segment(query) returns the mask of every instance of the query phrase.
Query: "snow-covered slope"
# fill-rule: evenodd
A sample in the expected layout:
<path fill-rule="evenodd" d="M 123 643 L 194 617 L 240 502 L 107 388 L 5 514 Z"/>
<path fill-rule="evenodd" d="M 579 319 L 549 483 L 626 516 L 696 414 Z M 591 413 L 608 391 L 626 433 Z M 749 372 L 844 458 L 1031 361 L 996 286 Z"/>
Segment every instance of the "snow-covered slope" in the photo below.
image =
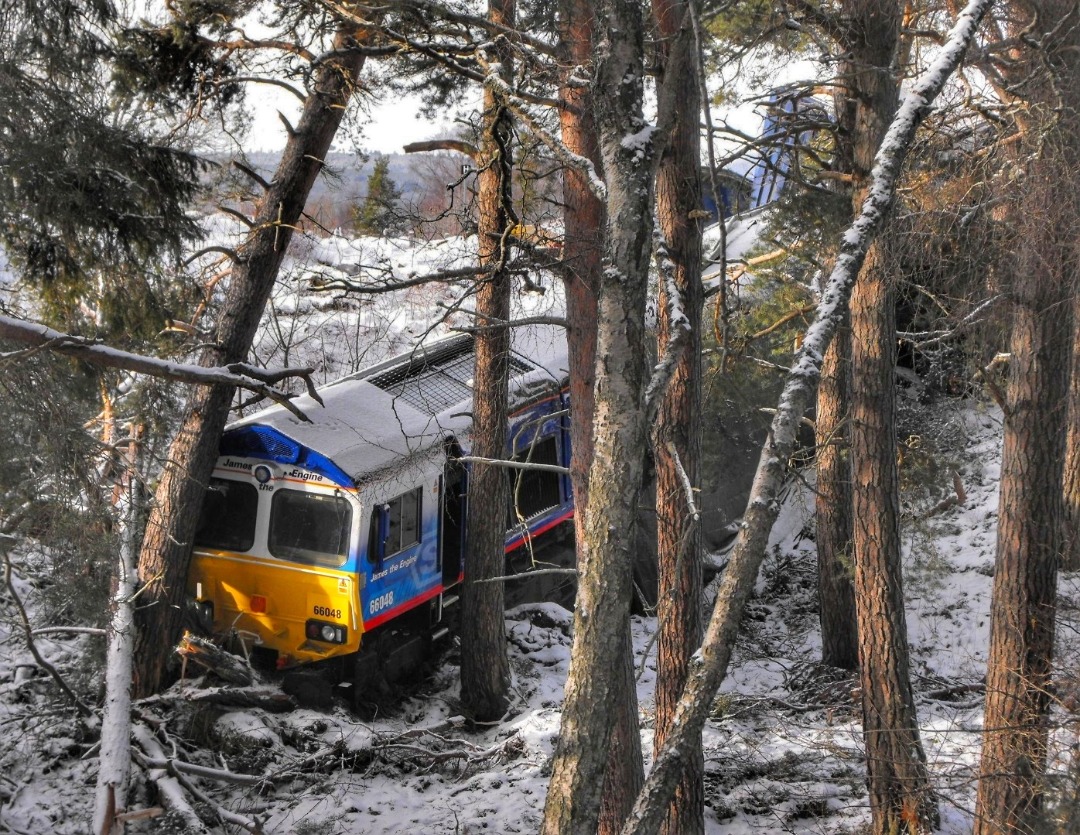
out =
<path fill-rule="evenodd" d="M 365 722 L 341 706 L 327 713 L 302 710 L 276 716 L 257 710 L 198 710 L 186 700 L 202 683 L 190 680 L 141 707 L 144 716 L 158 716 L 185 758 L 207 766 L 258 775 L 266 781 L 255 788 L 199 778 L 198 784 L 221 807 L 261 822 L 266 833 L 536 832 L 540 819 L 569 656 L 569 613 L 551 603 L 520 607 L 507 613 L 516 700 L 506 720 L 482 732 L 468 731 L 457 718 L 455 649 L 428 678 Z M 705 732 L 708 833 L 849 832 L 867 821 L 858 706 L 852 678 L 814 663 L 819 653 L 809 486 L 796 481 L 788 494 L 731 671 Z M 906 494 L 904 532 L 906 593 L 920 721 L 936 787 L 942 795 L 943 832 L 969 831 L 981 717 L 979 685 L 985 661 L 996 514 L 1001 418 L 995 409 L 970 401 L 944 401 L 931 409 L 939 460 L 924 460 L 917 474 L 923 485 L 940 475 L 940 492 L 914 488 Z M 0 738 L 0 822 L 13 833 L 83 833 L 90 813 L 93 754 L 43 676 L 33 672 L 15 626 L 7 619 L 0 623 L 0 722 L 9 731 Z M 650 750 L 655 668 L 654 619 L 637 617 L 633 625 L 644 748 Z M 88 638 L 49 637 L 42 645 L 51 658 L 65 664 Z M 950 468 L 957 471 L 966 492 L 965 504 L 929 512 L 951 488 Z M 1064 606 L 1061 653 L 1070 660 L 1076 654 L 1071 609 Z M 1062 757 L 1071 741 L 1065 724 L 1055 738 Z M 1063 598 L 1075 597 L 1073 577 L 1064 577 Z M 160 820 L 133 831 L 162 832 Z M 33 600 L 33 588 L 17 579 L 21 593 Z M 156 803 L 154 796 L 142 795 L 139 805 Z"/>

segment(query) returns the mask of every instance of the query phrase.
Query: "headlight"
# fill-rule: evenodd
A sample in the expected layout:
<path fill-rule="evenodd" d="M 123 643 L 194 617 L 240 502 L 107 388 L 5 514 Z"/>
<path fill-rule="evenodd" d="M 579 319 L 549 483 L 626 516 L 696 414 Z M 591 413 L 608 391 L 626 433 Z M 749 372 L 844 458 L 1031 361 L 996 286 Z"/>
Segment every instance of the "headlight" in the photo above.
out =
<path fill-rule="evenodd" d="M 306 637 L 310 640 L 314 640 L 328 643 L 339 644 L 345 644 L 347 637 L 347 631 L 345 627 L 338 625 L 316 620 L 310 620 L 306 622 L 305 631 Z"/>

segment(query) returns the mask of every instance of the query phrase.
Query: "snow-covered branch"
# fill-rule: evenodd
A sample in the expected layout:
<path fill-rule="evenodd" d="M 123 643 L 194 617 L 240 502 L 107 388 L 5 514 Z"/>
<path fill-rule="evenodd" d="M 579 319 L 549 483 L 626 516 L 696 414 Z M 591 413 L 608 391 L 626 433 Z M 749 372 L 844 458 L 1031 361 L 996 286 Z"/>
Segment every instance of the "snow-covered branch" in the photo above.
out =
<path fill-rule="evenodd" d="M 502 459 L 494 459 L 476 456 L 461 456 L 455 460 L 470 463 L 480 463 L 514 469 L 553 472 L 569 476 L 570 469 L 564 466 L 526 462 Z"/>
<path fill-rule="evenodd" d="M 270 387 L 285 379 L 296 377 L 303 379 L 312 398 L 321 403 L 311 378 L 312 368 L 282 369 L 262 369 L 246 363 L 234 363 L 224 367 L 207 367 L 170 361 L 115 349 L 88 338 L 62 333 L 41 324 L 0 314 L 0 337 L 31 346 L 31 353 L 44 350 L 65 354 L 95 365 L 121 369 L 160 378 L 195 384 L 234 386 L 252 391 L 282 405 L 302 420 L 309 420 L 284 394 Z M 27 351 L 0 354 L 0 360 L 9 360 L 25 355 Z"/>
<path fill-rule="evenodd" d="M 4 585 L 13 602 L 18 613 L 27 647 L 38 666 L 50 676 L 83 717 L 92 722 L 96 722 L 96 714 L 71 688 L 53 665 L 46 660 L 39 650 L 33 638 L 33 630 L 25 607 L 15 587 L 13 577 L 13 567 L 9 553 L 11 537 L 0 538 L 0 556 L 3 560 L 3 579 Z"/>

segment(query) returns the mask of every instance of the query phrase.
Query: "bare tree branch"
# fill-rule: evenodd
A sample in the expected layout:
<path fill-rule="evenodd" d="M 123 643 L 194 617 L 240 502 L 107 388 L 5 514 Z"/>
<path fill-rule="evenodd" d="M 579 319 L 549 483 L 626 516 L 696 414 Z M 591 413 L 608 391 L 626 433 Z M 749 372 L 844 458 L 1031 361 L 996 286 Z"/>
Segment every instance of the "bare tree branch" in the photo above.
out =
<path fill-rule="evenodd" d="M 454 139 L 435 139 L 437 140 L 420 141 L 409 143 L 403 146 L 404 153 L 413 153 L 446 150 L 457 151 L 475 160 L 479 152 L 475 145 L 466 141 Z"/>
<path fill-rule="evenodd" d="M 0 540 L 0 550 L 4 563 L 4 584 L 15 605 L 22 626 L 27 647 L 39 667 L 49 675 L 83 716 L 89 718 L 96 718 L 96 714 L 71 688 L 52 664 L 42 656 L 34 640 L 32 627 L 24 605 L 14 585 L 12 565 L 9 552 L 11 537 L 3 536 Z"/>
<path fill-rule="evenodd" d="M 0 315 L 0 338 L 12 340 L 32 346 L 32 352 L 46 350 L 71 356 L 95 365 L 121 369 L 160 378 L 194 384 L 234 386 L 255 392 L 283 406 L 303 421 L 309 420 L 286 396 L 270 387 L 281 380 L 294 377 L 303 379 L 311 396 L 322 404 L 311 379 L 313 368 L 282 369 L 261 369 L 245 363 L 236 363 L 223 368 L 206 367 L 169 361 L 115 349 L 89 339 L 59 332 L 40 324 L 7 316 Z M 27 351 L 0 354 L 0 361 L 26 356 Z"/>

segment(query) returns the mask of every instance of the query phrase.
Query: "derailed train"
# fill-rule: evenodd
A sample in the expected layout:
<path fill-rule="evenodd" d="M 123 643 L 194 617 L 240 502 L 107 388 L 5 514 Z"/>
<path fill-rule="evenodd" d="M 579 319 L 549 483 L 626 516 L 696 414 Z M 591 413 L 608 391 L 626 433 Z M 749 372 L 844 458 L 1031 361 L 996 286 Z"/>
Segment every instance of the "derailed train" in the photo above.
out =
<path fill-rule="evenodd" d="M 459 460 L 470 448 L 474 345 L 472 336 L 459 334 L 322 387 L 323 407 L 306 396 L 295 401 L 311 422 L 304 422 L 279 405 L 233 423 L 224 433 L 196 536 L 187 592 L 216 635 L 238 637 L 250 649 L 282 670 L 313 664 L 343 680 L 367 680 L 378 672 L 391 678 L 410 665 L 431 639 L 443 633 L 463 578 L 468 494 L 468 466 Z M 568 367 L 564 334 L 556 327 L 535 326 L 513 330 L 510 380 L 509 456 L 518 460 L 566 467 L 569 461 Z M 512 507 L 490 509 L 508 518 L 507 553 L 571 519 L 574 510 L 569 478 L 557 469 L 512 469 Z"/>

